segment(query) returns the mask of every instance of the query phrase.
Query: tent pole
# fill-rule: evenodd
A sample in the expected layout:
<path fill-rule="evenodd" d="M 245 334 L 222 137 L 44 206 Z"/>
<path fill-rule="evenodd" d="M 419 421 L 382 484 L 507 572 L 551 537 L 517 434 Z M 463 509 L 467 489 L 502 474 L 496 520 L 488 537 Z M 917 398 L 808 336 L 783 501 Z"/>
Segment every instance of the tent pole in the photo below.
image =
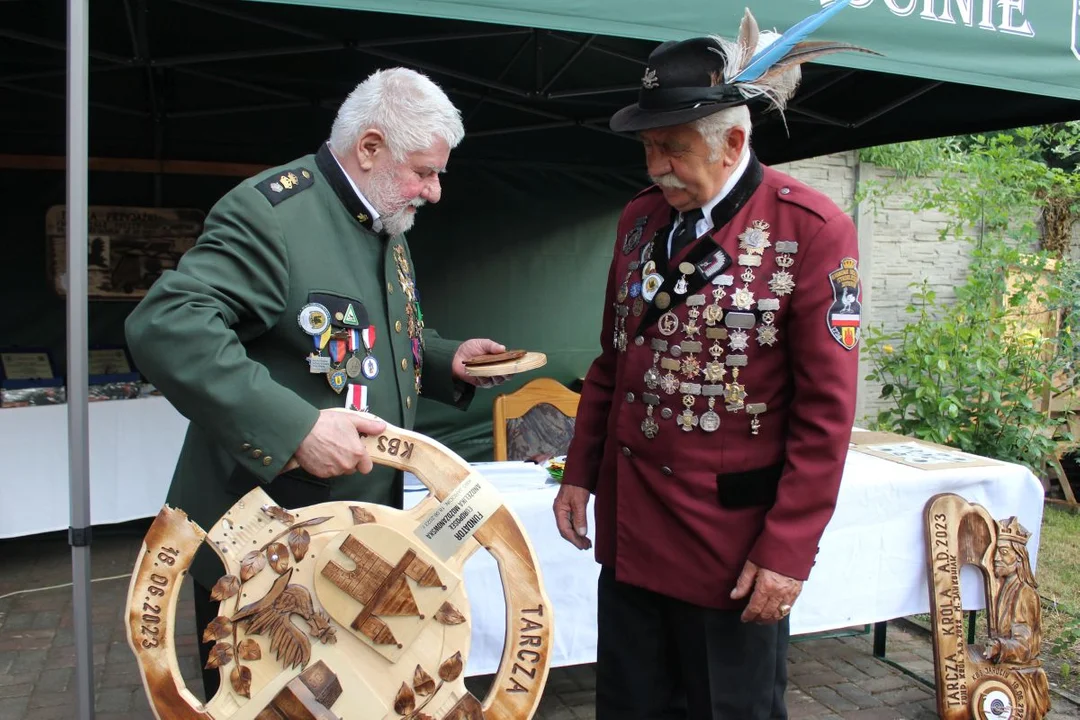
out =
<path fill-rule="evenodd" d="M 94 694 L 90 583 L 90 507 L 88 430 L 87 249 L 88 221 L 88 84 L 89 53 L 88 0 L 68 0 L 67 175 L 67 360 L 67 394 L 70 514 L 69 542 L 72 553 L 73 594 L 72 603 L 75 655 L 75 688 L 78 720 L 91 720 L 94 716 Z"/>

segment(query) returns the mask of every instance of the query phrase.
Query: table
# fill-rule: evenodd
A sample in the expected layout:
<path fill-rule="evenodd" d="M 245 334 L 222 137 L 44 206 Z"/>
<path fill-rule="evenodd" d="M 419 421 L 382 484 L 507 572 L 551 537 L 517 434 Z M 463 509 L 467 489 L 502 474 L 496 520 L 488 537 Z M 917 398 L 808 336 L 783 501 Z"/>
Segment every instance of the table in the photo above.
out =
<path fill-rule="evenodd" d="M 162 506 L 189 422 L 163 396 L 137 399 L 90 402 L 89 407 L 89 445 L 92 524 L 101 525 L 155 516 Z M 67 404 L 0 409 L 0 539 L 66 529 L 70 526 L 67 430 Z"/>
<path fill-rule="evenodd" d="M 927 499 L 939 492 L 954 492 L 985 507 L 998 519 L 1015 514 L 1032 535 L 1029 546 L 1033 566 L 1037 558 L 1043 506 L 1043 486 L 1026 468 L 1011 464 L 947 470 L 919 470 L 852 451 L 848 456 L 837 509 L 823 537 L 816 567 L 791 615 L 793 634 L 804 634 L 870 624 L 928 611 L 922 512 Z M 188 423 L 163 397 L 134 400 L 98 402 L 90 405 L 90 470 L 92 521 L 98 525 L 154 516 L 161 508 Z M 520 518 L 539 555 L 545 584 L 557 615 L 552 661 L 557 666 L 595 661 L 595 615 L 597 567 L 590 551 L 579 551 L 558 536 L 550 509 L 558 487 L 539 466 L 513 462 L 477 464 Z M 0 538 L 66 529 L 69 525 L 66 405 L 0 409 Z M 466 581 L 474 616 L 470 674 L 494 673 L 503 646 L 504 614 L 501 584 L 494 560 L 481 551 L 466 565 Z M 976 573 L 970 566 L 961 573 L 966 609 L 980 609 L 985 605 Z M 406 493 L 407 505 L 418 503 L 426 492 L 421 489 Z"/>
<path fill-rule="evenodd" d="M 996 520 L 1015 515 L 1032 534 L 1028 547 L 1034 569 L 1037 559 L 1043 508 L 1043 488 L 1035 476 L 1022 466 L 1003 463 L 994 466 L 925 471 L 852 451 L 848 455 L 836 511 L 823 536 L 817 562 L 790 617 L 793 636 L 856 627 L 929 611 L 923 520 L 924 505 L 936 493 L 953 492 L 974 503 L 983 504 Z M 555 633 L 551 657 L 553 667 L 596 662 L 596 582 L 599 571 L 591 551 L 579 551 L 558 535 L 550 509 L 558 487 L 541 468 L 529 463 L 477 463 L 477 467 L 500 491 L 523 525 L 539 557 L 545 586 L 555 613 Z M 469 674 L 495 673 L 503 647 L 505 626 L 503 595 L 497 567 L 491 556 L 481 550 L 466 563 L 465 580 L 472 611 L 472 647 L 468 661 Z M 979 610 L 985 606 L 981 582 L 976 569 L 966 566 L 960 574 L 965 610 Z M 427 490 L 411 481 L 405 504 L 412 507 L 425 497 Z M 590 502 L 590 535 L 594 526 Z"/>

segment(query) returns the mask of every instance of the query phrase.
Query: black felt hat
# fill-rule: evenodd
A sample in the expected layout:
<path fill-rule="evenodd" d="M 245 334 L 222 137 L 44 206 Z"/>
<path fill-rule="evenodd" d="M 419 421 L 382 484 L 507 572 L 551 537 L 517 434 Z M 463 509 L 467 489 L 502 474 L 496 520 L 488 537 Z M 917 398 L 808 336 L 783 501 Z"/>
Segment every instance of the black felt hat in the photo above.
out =
<path fill-rule="evenodd" d="M 782 107 L 797 86 L 799 76 L 790 72 L 802 64 L 832 53 L 846 51 L 873 52 L 850 44 L 825 41 L 809 42 L 804 39 L 853 1 L 832 0 L 826 7 L 797 23 L 784 34 L 759 32 L 757 23 L 749 9 L 745 11 L 737 37 L 727 49 L 715 37 L 701 37 L 663 43 L 650 54 L 646 70 L 641 80 L 638 102 L 615 113 L 610 122 L 611 129 L 617 132 L 631 132 L 692 122 L 724 109 L 756 102 Z"/>
<path fill-rule="evenodd" d="M 650 54 L 647 67 L 641 81 L 638 102 L 619 110 L 610 120 L 610 128 L 617 132 L 629 132 L 688 123 L 724 109 L 749 103 L 747 99 L 735 86 L 725 83 L 725 57 L 716 41 L 705 36 L 677 42 L 671 41 L 661 44 Z"/>

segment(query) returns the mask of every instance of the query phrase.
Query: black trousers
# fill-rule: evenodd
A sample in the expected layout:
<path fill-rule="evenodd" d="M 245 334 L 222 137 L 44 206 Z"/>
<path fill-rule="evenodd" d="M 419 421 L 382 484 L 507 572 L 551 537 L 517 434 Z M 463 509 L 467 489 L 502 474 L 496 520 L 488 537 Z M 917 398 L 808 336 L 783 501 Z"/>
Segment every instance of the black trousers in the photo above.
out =
<path fill-rule="evenodd" d="M 787 681 L 788 618 L 776 624 L 762 625 L 741 622 L 741 612 L 703 608 L 614 580 L 614 570 L 605 566 L 601 571 L 598 589 L 598 650 L 596 698 L 597 720 L 788 720 L 784 697 Z"/>

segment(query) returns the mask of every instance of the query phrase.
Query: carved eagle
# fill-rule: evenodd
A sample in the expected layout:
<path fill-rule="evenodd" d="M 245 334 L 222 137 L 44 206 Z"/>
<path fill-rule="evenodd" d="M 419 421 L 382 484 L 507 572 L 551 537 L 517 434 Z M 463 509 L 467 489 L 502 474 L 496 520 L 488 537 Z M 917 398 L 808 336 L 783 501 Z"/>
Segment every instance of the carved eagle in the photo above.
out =
<path fill-rule="evenodd" d="M 336 643 L 336 635 L 327 614 L 321 611 L 315 611 L 309 591 L 304 586 L 288 584 L 294 569 L 290 569 L 276 580 L 268 593 L 261 599 L 243 607 L 232 618 L 233 623 L 242 623 L 247 634 L 268 636 L 271 640 L 270 649 L 286 668 L 306 668 L 311 656 L 311 647 L 308 638 L 291 620 L 293 614 L 301 617 L 309 624 L 309 634 L 325 644 Z"/>

